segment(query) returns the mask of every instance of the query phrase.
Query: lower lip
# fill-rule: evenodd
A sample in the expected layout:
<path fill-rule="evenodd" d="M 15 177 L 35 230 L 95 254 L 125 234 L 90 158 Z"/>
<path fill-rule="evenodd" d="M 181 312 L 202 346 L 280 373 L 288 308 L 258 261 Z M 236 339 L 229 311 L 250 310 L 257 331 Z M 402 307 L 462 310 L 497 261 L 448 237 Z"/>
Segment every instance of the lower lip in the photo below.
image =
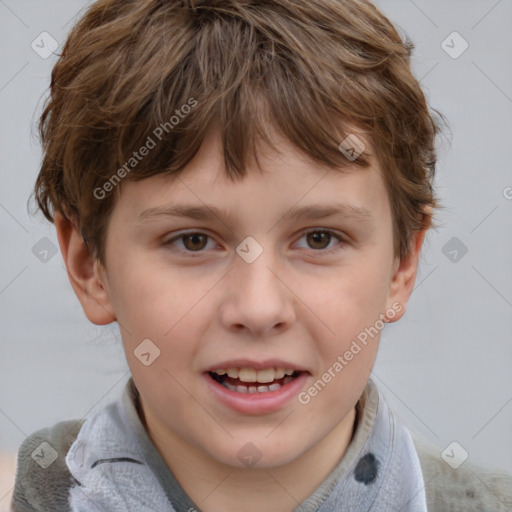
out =
<path fill-rule="evenodd" d="M 216 381 L 206 373 L 204 377 L 212 394 L 226 406 L 240 413 L 256 415 L 270 413 L 277 411 L 295 398 L 303 387 L 308 376 L 306 373 L 302 373 L 290 382 L 282 386 L 279 390 L 273 391 L 253 393 L 243 393 L 229 390 L 221 384 Z"/>

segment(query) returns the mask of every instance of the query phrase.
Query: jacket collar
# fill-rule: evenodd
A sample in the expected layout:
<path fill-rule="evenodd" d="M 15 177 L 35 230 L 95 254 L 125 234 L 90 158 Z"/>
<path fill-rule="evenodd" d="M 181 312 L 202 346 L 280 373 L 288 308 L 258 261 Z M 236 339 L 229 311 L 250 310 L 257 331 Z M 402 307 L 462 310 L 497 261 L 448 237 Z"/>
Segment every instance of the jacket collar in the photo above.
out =
<path fill-rule="evenodd" d="M 143 512 L 180 512 L 192 503 L 164 464 L 146 432 L 137 413 L 137 391 L 131 377 L 121 397 L 87 418 L 65 459 L 76 484 L 70 489 L 70 503 L 74 512 L 90 511 L 95 509 L 112 511 L 137 510 Z M 294 512 L 333 512 L 348 511 L 355 512 L 378 511 L 427 512 L 423 478 L 417 454 L 408 431 L 397 421 L 374 383 L 370 379 L 359 402 L 359 417 L 356 432 L 343 458 L 331 474 L 312 495 L 297 508 Z M 169 501 L 181 494 L 176 510 Z M 170 494 L 164 490 L 170 488 L 174 491 Z"/>

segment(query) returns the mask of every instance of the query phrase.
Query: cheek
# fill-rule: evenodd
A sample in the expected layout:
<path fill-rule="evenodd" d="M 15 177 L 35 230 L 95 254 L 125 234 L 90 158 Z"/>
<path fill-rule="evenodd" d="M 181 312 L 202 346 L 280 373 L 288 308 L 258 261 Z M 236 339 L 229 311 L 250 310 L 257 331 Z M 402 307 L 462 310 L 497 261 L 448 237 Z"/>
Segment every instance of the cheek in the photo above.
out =
<path fill-rule="evenodd" d="M 219 276 L 204 272 L 201 276 L 188 269 L 175 270 L 169 267 L 164 269 L 154 265 L 141 265 L 128 273 L 128 265 L 124 271 L 126 278 L 117 291 L 119 312 L 118 319 L 124 328 L 122 335 L 126 358 L 133 378 L 138 388 L 151 402 L 155 411 L 169 407 L 174 411 L 179 411 L 179 418 L 192 418 L 197 411 L 190 394 L 186 391 L 196 385 L 197 356 L 204 348 L 201 343 L 208 328 L 215 323 L 218 305 L 212 303 L 215 286 L 219 284 Z M 141 342 L 148 339 L 158 348 L 150 347 L 149 352 L 154 351 L 159 354 L 148 366 L 139 358 Z"/>
<path fill-rule="evenodd" d="M 316 374 L 310 385 L 301 396 L 301 404 L 308 403 L 303 412 L 312 418 L 329 410 L 333 413 L 325 420 L 331 427 L 343 417 L 350 405 L 356 402 L 363 390 L 370 376 L 377 354 L 381 331 L 384 326 L 382 315 L 385 311 L 387 289 L 381 272 L 374 265 L 373 269 L 361 271 L 357 268 L 345 269 L 339 274 L 339 278 L 324 288 L 324 293 L 311 296 L 312 304 L 310 309 L 315 311 L 323 322 L 315 318 L 311 320 L 308 329 L 315 336 L 317 356 Z"/>
<path fill-rule="evenodd" d="M 128 357 L 133 356 L 133 352 L 144 339 L 151 339 L 162 352 L 162 357 L 168 347 L 172 346 L 173 357 L 169 360 L 175 361 L 193 353 L 195 333 L 208 320 L 204 308 L 198 307 L 213 285 L 210 278 L 192 278 L 186 273 L 152 264 L 142 264 L 134 258 L 116 269 L 111 292 L 111 297 L 123 338 Z M 166 358 L 160 357 L 161 362 Z"/>
<path fill-rule="evenodd" d="M 160 269 L 154 265 L 128 265 L 118 269 L 119 280 L 115 290 L 115 308 L 122 335 L 126 358 L 133 378 L 140 391 L 151 390 L 144 395 L 151 397 L 152 404 L 158 409 L 158 404 L 172 404 L 173 410 L 180 410 L 181 417 L 186 418 L 190 413 L 190 397 L 185 391 L 190 379 L 190 368 L 199 347 L 198 341 L 201 337 L 201 331 L 209 320 L 201 300 L 211 286 L 198 279 L 185 278 L 184 274 L 170 269 Z"/>
<path fill-rule="evenodd" d="M 319 287 L 318 281 L 305 283 L 301 292 L 303 297 L 309 297 L 304 301 L 317 316 L 310 316 L 318 325 L 315 329 L 321 339 L 329 339 L 333 349 L 338 350 L 342 349 L 364 329 L 373 325 L 381 318 L 381 314 L 385 311 L 389 283 L 385 270 L 375 261 L 363 261 L 359 264 L 343 267 L 328 279 L 324 280 L 323 286 Z M 308 285 L 310 289 L 314 285 L 319 292 L 307 293 Z"/>

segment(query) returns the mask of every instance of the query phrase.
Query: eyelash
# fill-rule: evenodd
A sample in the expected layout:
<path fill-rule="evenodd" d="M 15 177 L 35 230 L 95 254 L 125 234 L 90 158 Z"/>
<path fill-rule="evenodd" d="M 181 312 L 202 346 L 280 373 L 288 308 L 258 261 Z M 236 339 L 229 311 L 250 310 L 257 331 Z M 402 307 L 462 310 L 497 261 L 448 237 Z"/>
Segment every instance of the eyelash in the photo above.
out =
<path fill-rule="evenodd" d="M 326 233 L 340 242 L 334 248 L 328 249 L 309 249 L 321 256 L 324 255 L 329 255 L 343 249 L 343 247 L 346 243 L 344 239 L 334 231 L 327 229 L 312 229 L 305 232 L 300 236 L 299 240 L 308 235 L 314 233 Z M 195 234 L 200 235 L 205 235 L 211 241 L 212 237 L 206 233 L 198 231 L 189 231 L 187 232 L 182 232 L 175 236 L 167 240 L 162 244 L 165 246 L 171 246 L 173 242 L 182 239 L 186 236 Z M 207 250 L 203 249 L 198 251 L 192 251 L 185 249 L 179 249 L 173 248 L 172 251 L 183 252 L 192 257 L 200 257 Z"/>

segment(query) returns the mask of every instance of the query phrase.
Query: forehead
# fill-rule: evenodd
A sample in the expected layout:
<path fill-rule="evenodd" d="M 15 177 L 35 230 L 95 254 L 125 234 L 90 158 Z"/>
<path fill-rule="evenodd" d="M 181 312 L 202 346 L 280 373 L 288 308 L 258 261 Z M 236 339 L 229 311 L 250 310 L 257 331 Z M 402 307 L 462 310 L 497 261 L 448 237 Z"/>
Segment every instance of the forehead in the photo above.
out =
<path fill-rule="evenodd" d="M 272 211 L 281 217 L 321 219 L 330 213 L 361 219 L 384 213 L 388 196 L 377 159 L 370 157 L 371 167 L 361 168 L 353 165 L 343 169 L 334 169 L 297 150 L 292 143 L 275 133 L 273 149 L 260 143 L 257 154 L 257 161 L 253 159 L 248 163 L 245 176 L 232 179 L 226 174 L 220 136 L 217 131 L 210 131 L 197 154 L 181 172 L 175 175 L 161 174 L 135 182 L 124 183 L 119 206 L 130 205 L 131 220 L 144 222 L 162 215 L 187 217 L 206 221 L 210 216 L 223 217 L 232 220 L 241 216 L 243 212 L 263 218 Z M 367 157 L 371 147 L 369 140 L 358 135 L 366 143 Z"/>

